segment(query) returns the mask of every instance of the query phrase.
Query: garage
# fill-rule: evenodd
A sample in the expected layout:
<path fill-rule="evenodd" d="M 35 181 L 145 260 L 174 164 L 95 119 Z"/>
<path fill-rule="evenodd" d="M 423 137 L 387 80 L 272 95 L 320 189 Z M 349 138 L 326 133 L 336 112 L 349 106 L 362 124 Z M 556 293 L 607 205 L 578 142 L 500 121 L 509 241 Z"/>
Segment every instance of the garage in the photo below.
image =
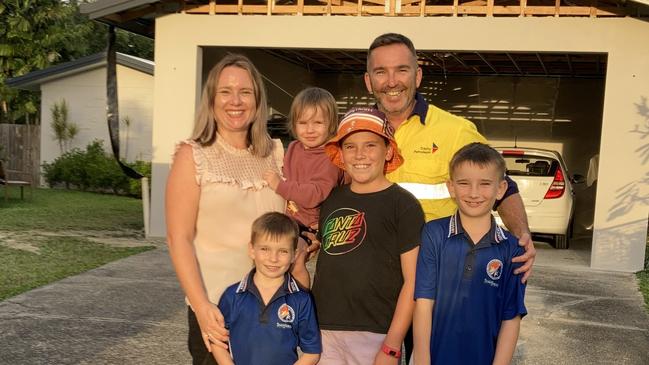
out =
<path fill-rule="evenodd" d="M 606 67 L 606 54 L 496 52 L 419 50 L 419 63 L 425 74 L 419 90 L 428 101 L 444 109 L 473 121 L 494 147 L 518 147 L 537 148 L 556 151 L 563 157 L 570 177 L 576 175 L 580 183 L 571 184 L 573 210 L 565 209 L 566 220 L 570 220 L 566 242 L 558 247 L 570 247 L 570 251 L 556 252 L 555 237 L 542 228 L 544 222 L 536 222 L 535 210 L 528 208 L 529 219 L 540 254 L 539 261 L 555 264 L 589 266 L 590 261 L 597 172 L 594 163 L 599 152 Z M 265 49 L 206 47 L 203 51 L 203 79 L 212 67 L 226 52 L 244 53 L 248 55 L 263 73 L 269 94 L 270 104 L 278 123 L 270 126 L 276 137 L 288 138 L 282 127 L 293 97 L 303 88 L 311 85 L 322 87 L 332 92 L 338 101 L 341 115 L 352 106 L 373 104 L 373 100 L 366 91 L 363 78 L 366 67 L 366 52 L 361 50 Z M 526 204 L 530 199 L 523 190 L 522 195 Z"/>
<path fill-rule="evenodd" d="M 163 190 L 173 144 L 177 136 L 188 135 L 204 69 L 210 66 L 220 51 L 243 48 L 274 84 L 269 87 L 272 107 L 281 114 L 286 108 L 291 96 L 305 85 L 314 84 L 333 90 L 342 107 L 371 102 L 360 80 L 364 64 L 364 51 L 375 36 L 388 31 L 400 32 L 410 37 L 421 52 L 420 62 L 426 70 L 422 92 L 435 104 L 472 120 L 491 141 L 499 144 L 540 147 L 557 150 L 564 154 L 571 173 L 598 177 L 584 194 L 575 186 L 576 194 L 595 196 L 592 250 L 581 255 L 580 264 L 605 270 L 636 271 L 642 269 L 649 209 L 647 169 L 641 154 L 648 117 L 647 102 L 649 76 L 649 51 L 646 47 L 649 23 L 630 17 L 598 17 L 605 7 L 593 7 L 586 17 L 565 16 L 555 9 L 547 15 L 466 17 L 394 16 L 280 16 L 269 10 L 268 15 L 240 16 L 183 13 L 160 16 L 155 21 L 156 55 L 156 76 L 153 143 L 156 150 L 154 158 L 151 227 L 154 235 L 164 235 Z M 591 166 L 599 153 L 598 173 Z M 122 18 L 127 22 L 145 11 Z M 281 71 L 273 75 L 264 66 Z M 493 7 L 493 14 L 505 10 Z M 584 233 L 575 227 L 575 235 Z M 579 209 L 584 215 L 589 209 Z"/>

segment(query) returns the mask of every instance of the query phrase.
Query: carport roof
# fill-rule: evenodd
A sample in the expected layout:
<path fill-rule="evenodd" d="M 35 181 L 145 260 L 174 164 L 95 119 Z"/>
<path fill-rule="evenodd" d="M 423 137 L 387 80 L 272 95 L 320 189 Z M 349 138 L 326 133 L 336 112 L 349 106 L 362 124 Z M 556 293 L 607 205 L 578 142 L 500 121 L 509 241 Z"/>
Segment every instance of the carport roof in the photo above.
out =
<path fill-rule="evenodd" d="M 60 64 L 44 69 L 31 72 L 22 76 L 11 78 L 6 81 L 7 86 L 27 90 L 38 91 L 41 84 L 58 79 L 101 67 L 106 66 L 106 53 L 102 52 L 72 61 Z M 124 66 L 152 75 L 154 74 L 154 63 L 148 60 L 121 53 L 116 53 L 116 60 L 117 64 Z"/>
<path fill-rule="evenodd" d="M 531 6 L 527 0 L 504 0 L 495 5 L 493 0 L 438 0 L 434 2 L 417 0 L 401 0 L 399 9 L 395 8 L 395 0 L 361 0 L 352 2 L 344 0 L 223 0 L 218 2 L 206 0 L 186 0 L 182 1 L 166 0 L 100 0 L 81 5 L 81 11 L 92 19 L 139 34 L 155 38 L 155 17 L 159 15 L 182 12 L 190 14 L 255 14 L 271 16 L 303 15 L 316 16 L 320 15 L 427 16 L 448 16 L 459 15 L 496 17 L 503 16 L 578 16 L 598 17 L 613 16 L 649 16 L 649 0 L 638 0 L 634 3 L 623 0 L 537 0 Z M 420 50 L 418 54 L 419 63 L 426 74 L 539 76 L 548 77 L 574 77 L 603 78 L 606 73 L 606 54 L 564 53 L 528 53 L 464 51 Z M 285 48 L 279 49 L 268 48 L 263 51 L 316 73 L 337 73 L 362 74 L 365 70 L 365 52 L 356 50 L 314 50 Z M 268 7 L 269 2 L 274 4 L 272 8 Z"/>
<path fill-rule="evenodd" d="M 521 0 L 500 0 L 496 5 L 494 0 L 355 0 L 222 0 L 218 2 L 207 0 L 98 0 L 94 2 L 81 4 L 81 13 L 86 14 L 89 18 L 146 36 L 154 38 L 155 16 L 181 12 L 191 14 L 223 14 L 285 16 L 289 15 L 328 16 L 412 16 L 480 16 L 493 17 L 510 16 L 605 17 L 649 17 L 649 0 L 537 0 L 533 1 Z"/>

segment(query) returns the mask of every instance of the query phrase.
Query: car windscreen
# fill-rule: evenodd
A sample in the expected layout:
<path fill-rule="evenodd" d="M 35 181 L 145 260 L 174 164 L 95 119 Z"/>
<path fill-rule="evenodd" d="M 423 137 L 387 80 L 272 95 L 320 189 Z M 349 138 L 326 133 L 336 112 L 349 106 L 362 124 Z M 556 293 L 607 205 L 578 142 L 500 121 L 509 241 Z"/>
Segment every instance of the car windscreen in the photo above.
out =
<path fill-rule="evenodd" d="M 551 158 L 531 155 L 521 155 L 519 154 L 515 155 L 503 154 L 506 163 L 507 175 L 512 176 L 535 176 L 550 177 L 554 176 L 559 164 L 557 160 Z"/>

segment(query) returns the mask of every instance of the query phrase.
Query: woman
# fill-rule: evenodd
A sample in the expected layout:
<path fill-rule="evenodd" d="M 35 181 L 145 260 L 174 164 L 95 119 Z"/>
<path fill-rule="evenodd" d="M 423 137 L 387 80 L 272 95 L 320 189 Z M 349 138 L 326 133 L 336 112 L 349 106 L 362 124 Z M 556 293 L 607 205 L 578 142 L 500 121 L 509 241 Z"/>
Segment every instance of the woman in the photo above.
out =
<path fill-rule="evenodd" d="M 192 137 L 178 146 L 167 183 L 166 202 L 167 237 L 171 259 L 188 302 L 189 348 L 194 364 L 215 363 L 208 350 L 210 340 L 226 340 L 222 316 L 215 304 L 226 287 L 240 280 L 252 267 L 247 251 L 252 221 L 267 211 L 285 211 L 285 201 L 266 185 L 261 176 L 268 168 L 280 172 L 283 156 L 283 149 L 280 140 L 272 141 L 266 130 L 267 110 L 266 95 L 261 76 L 250 60 L 241 55 L 230 54 L 224 57 L 210 72 L 203 90 Z"/>

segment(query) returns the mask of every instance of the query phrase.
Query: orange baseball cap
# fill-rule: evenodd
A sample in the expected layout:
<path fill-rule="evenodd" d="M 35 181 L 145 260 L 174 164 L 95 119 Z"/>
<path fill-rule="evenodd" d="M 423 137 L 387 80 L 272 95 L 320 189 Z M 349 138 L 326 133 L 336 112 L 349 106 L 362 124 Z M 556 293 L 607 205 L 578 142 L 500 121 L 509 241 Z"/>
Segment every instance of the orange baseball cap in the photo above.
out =
<path fill-rule="evenodd" d="M 398 146 L 394 138 L 394 134 L 393 129 L 383 113 L 377 109 L 365 107 L 366 108 L 353 108 L 347 112 L 339 124 L 336 135 L 325 144 L 324 150 L 331 160 L 333 164 L 344 170 L 345 168 L 342 159 L 342 152 L 340 146 L 340 142 L 349 135 L 355 132 L 362 131 L 368 131 L 379 135 L 387 139 L 393 150 L 393 155 L 391 159 L 385 162 L 384 173 L 388 173 L 393 171 L 403 164 L 404 160 L 403 156 L 400 154 Z"/>

